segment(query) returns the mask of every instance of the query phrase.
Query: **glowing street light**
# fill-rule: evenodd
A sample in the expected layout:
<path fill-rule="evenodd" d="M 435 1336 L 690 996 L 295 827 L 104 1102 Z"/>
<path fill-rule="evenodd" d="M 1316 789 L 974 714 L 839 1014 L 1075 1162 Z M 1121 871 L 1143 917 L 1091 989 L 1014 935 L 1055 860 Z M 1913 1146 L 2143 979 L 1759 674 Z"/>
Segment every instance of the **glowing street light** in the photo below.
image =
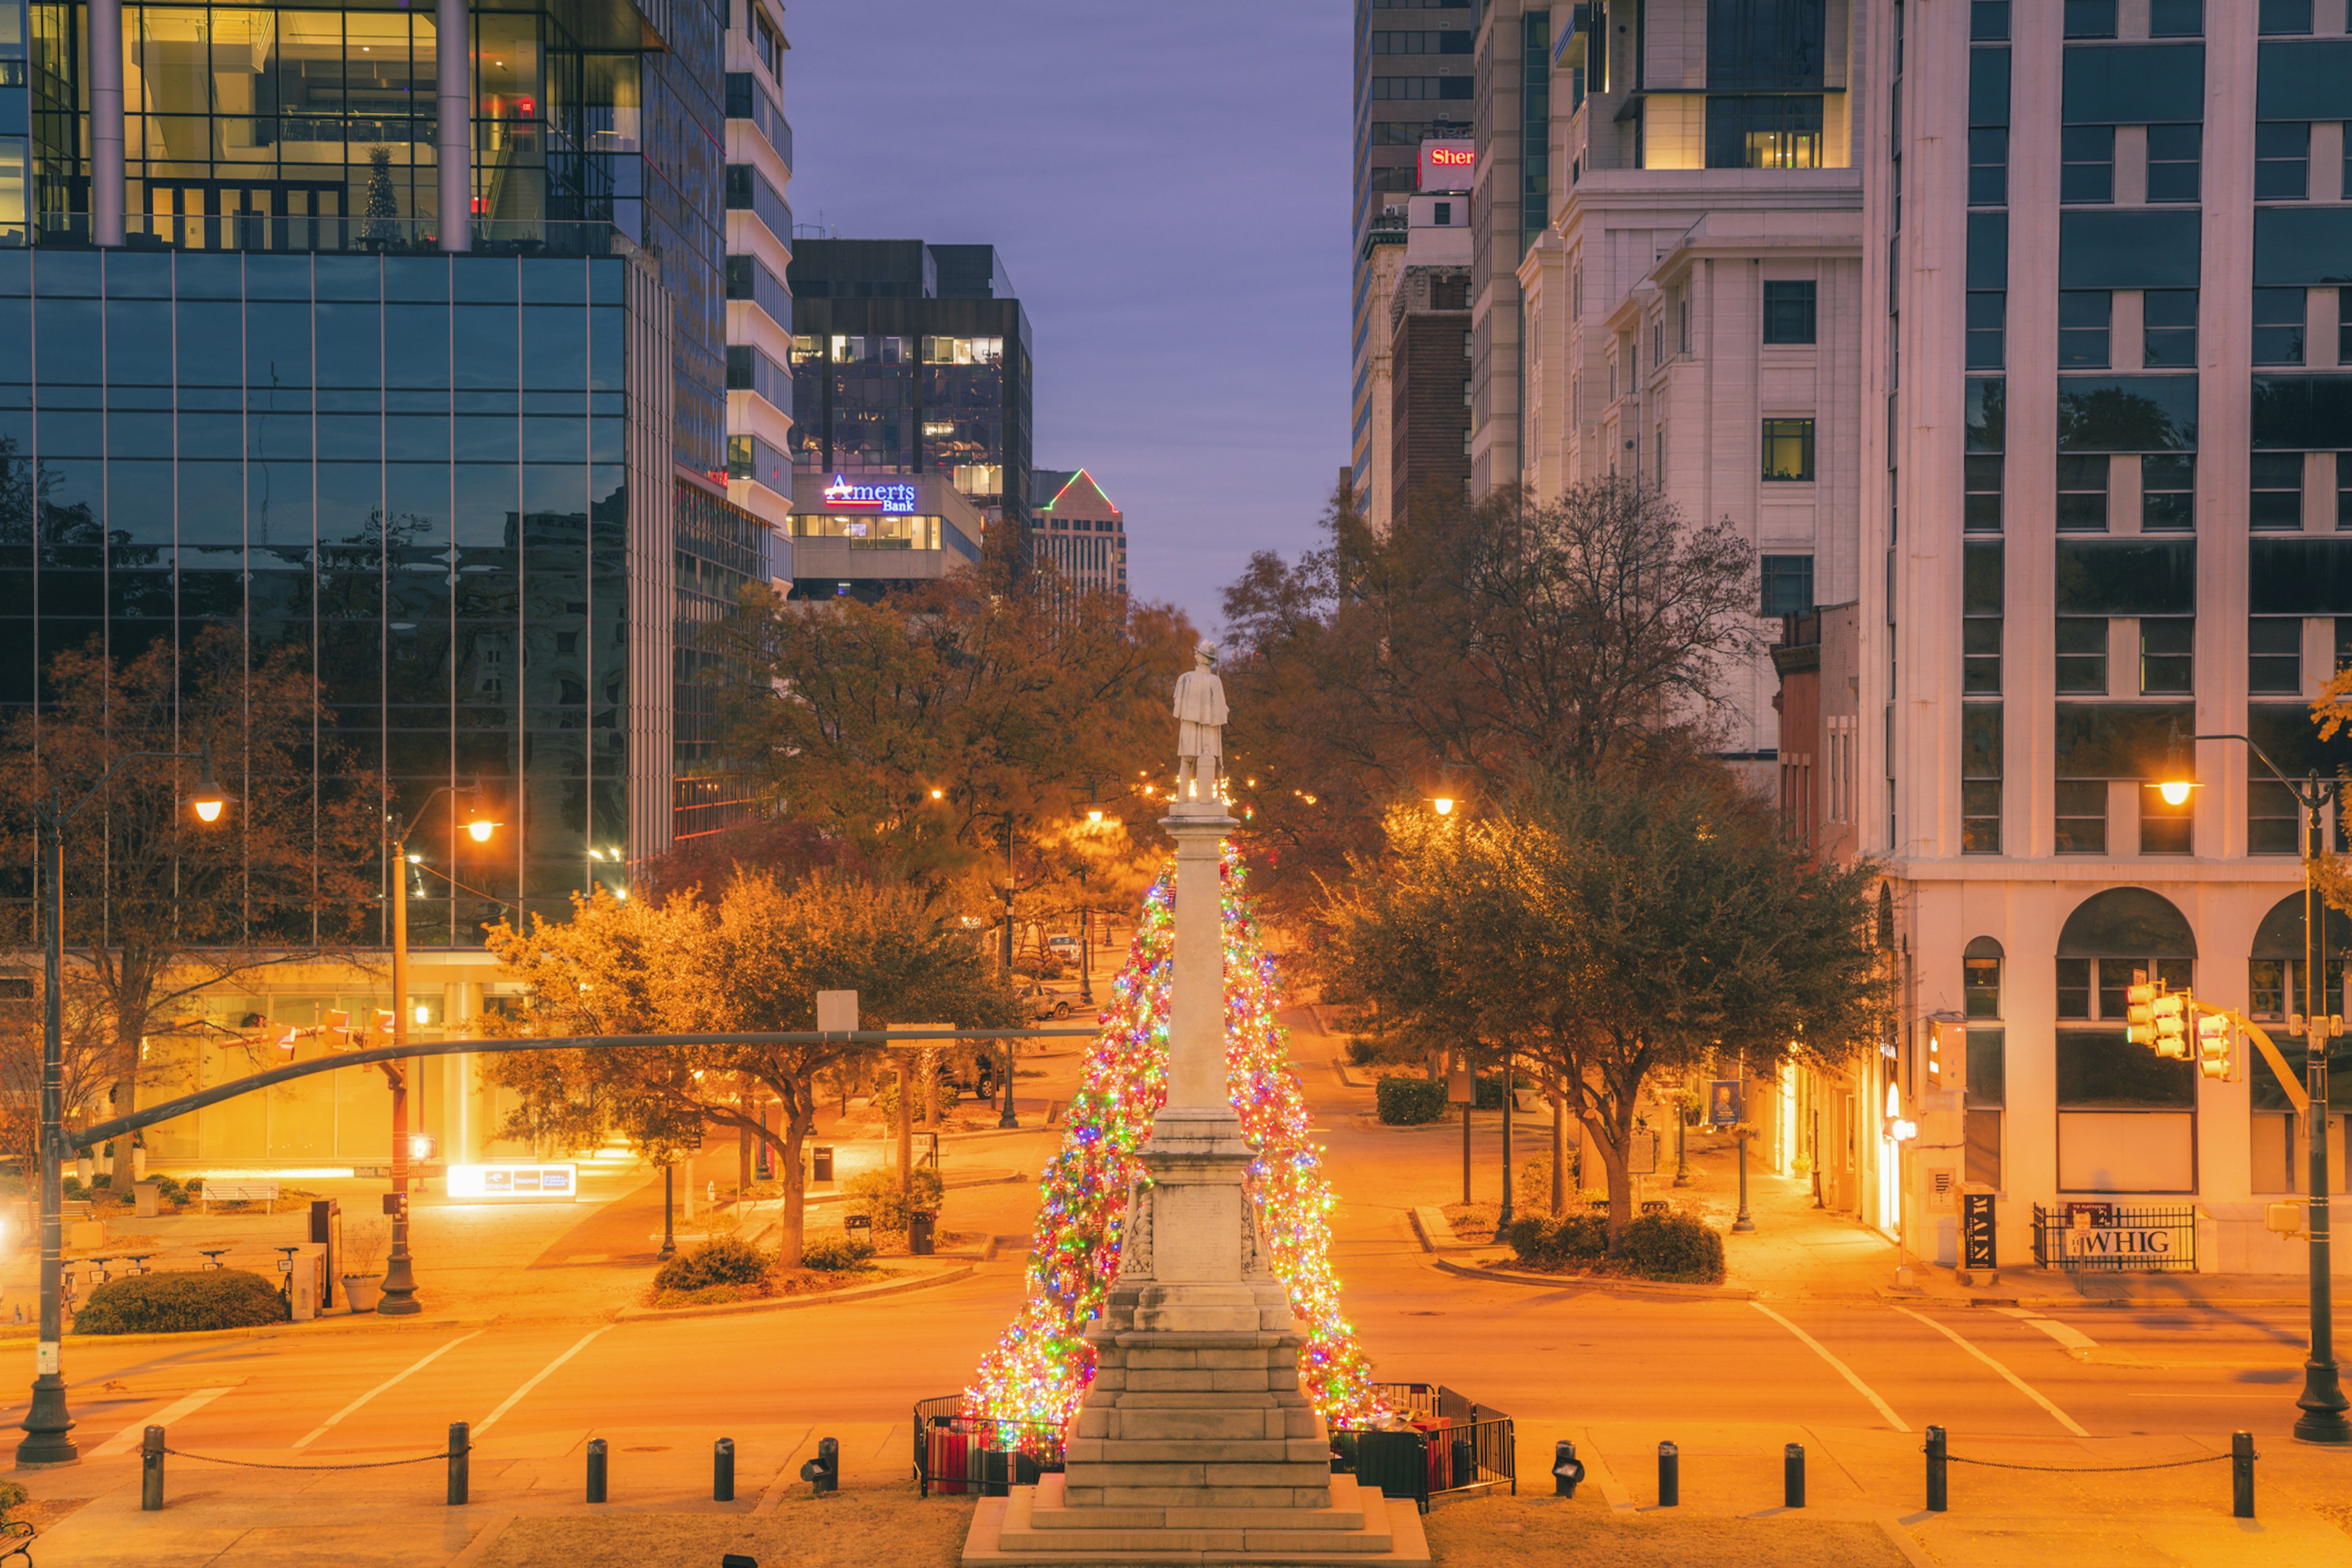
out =
<path fill-rule="evenodd" d="M 1454 809 L 1455 803 L 1452 796 L 1437 796 L 1433 801 L 1433 808 L 1438 816 L 1443 816 L 1450 815 Z"/>

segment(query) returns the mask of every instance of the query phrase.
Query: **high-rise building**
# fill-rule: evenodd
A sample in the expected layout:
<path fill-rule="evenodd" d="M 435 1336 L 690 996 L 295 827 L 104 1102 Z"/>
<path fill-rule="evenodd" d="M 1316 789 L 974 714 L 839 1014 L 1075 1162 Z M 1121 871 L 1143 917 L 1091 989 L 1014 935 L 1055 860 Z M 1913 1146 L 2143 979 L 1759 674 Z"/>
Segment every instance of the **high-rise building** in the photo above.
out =
<path fill-rule="evenodd" d="M 1034 557 L 1054 562 L 1067 580 L 1088 590 L 1128 593 L 1128 548 L 1123 515 L 1087 470 L 1065 471 L 1039 469 L 1033 474 L 1032 494 L 1038 498 L 1033 536 Z"/>
<path fill-rule="evenodd" d="M 1573 7 L 1524 5 L 1523 0 L 1487 0 L 1479 9 L 1475 45 L 1472 121 L 1476 159 L 1472 210 L 1473 377 L 1470 489 L 1474 497 L 1521 481 L 1525 437 L 1523 415 L 1524 324 L 1517 268 L 1525 253 L 1546 230 L 1551 215 L 1550 115 L 1555 16 L 1566 17 Z"/>
<path fill-rule="evenodd" d="M 803 239 L 794 249 L 789 279 L 793 313 L 794 465 L 810 471 L 855 480 L 879 475 L 940 474 L 992 521 L 1024 531 L 1031 520 L 1031 345 L 1027 317 L 992 247 L 890 240 Z"/>
<path fill-rule="evenodd" d="M 119 658 L 225 624 L 261 652 L 290 649 L 315 670 L 351 751 L 385 781 L 387 817 L 405 824 L 441 788 L 479 781 L 505 826 L 488 845 L 455 845 L 429 822 L 411 843 L 409 908 L 413 996 L 384 998 L 364 976 L 289 971 L 223 1008 L 310 1027 L 339 997 L 456 1025 L 475 1016 L 493 971 L 479 949 L 484 921 L 568 914 L 570 900 L 745 805 L 716 771 L 697 670 L 702 626 L 747 583 L 771 575 L 770 520 L 729 498 L 728 255 L 739 246 L 779 258 L 791 229 L 777 162 L 750 157 L 761 239 L 735 223 L 726 60 L 742 32 L 773 101 L 782 37 L 765 0 L 670 0 L 599 9 L 551 5 L 269 7 L 0 2 L 0 706 L 36 702 L 45 658 L 95 639 Z M 383 1145 L 380 1121 L 354 1120 L 349 1147 L 291 1111 L 278 1118 L 296 1142 L 236 1147 L 228 1159 L 342 1158 Z M 457 1068 L 422 1085 L 420 1112 L 467 1102 Z M 789 442 L 775 399 L 753 429 Z M 150 1135 L 162 1160 L 192 1121 Z"/>
<path fill-rule="evenodd" d="M 1406 199 L 1415 191 L 1420 148 L 1425 141 L 1469 135 L 1475 15 L 1471 0 L 1356 0 L 1353 157 L 1350 456 L 1354 492 L 1376 530 L 1387 528 L 1391 500 L 1387 493 L 1391 466 L 1387 425 L 1393 395 L 1387 383 L 1391 297 L 1398 264 L 1389 247 L 1404 239 Z"/>

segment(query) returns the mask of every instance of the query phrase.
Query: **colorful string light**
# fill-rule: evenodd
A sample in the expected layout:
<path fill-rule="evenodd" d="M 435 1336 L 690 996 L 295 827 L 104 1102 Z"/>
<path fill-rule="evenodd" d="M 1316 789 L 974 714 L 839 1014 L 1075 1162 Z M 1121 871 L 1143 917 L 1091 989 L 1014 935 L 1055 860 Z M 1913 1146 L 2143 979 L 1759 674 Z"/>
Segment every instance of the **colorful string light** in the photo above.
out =
<path fill-rule="evenodd" d="M 1094 1373 L 1094 1352 L 1081 1331 L 1101 1309 L 1115 1276 L 1130 1182 L 1144 1172 L 1139 1157 L 1167 1090 L 1168 1031 L 1174 945 L 1172 867 L 1153 882 L 1069 1110 L 1064 1143 L 1042 1173 L 1026 1300 L 965 1392 L 967 1412 L 999 1420 L 1062 1426 L 1075 1411 Z M 1378 1412 L 1370 1367 L 1341 1310 L 1329 1258 L 1329 1212 L 1335 1200 L 1308 1132 L 1307 1107 L 1277 1018 L 1279 982 L 1245 898 L 1240 864 L 1230 843 L 1224 847 L 1222 888 L 1229 1093 L 1248 1139 L 1259 1153 L 1249 1170 L 1272 1268 L 1286 1287 L 1307 1338 L 1300 1358 L 1301 1384 L 1328 1420 L 1363 1421 Z"/>

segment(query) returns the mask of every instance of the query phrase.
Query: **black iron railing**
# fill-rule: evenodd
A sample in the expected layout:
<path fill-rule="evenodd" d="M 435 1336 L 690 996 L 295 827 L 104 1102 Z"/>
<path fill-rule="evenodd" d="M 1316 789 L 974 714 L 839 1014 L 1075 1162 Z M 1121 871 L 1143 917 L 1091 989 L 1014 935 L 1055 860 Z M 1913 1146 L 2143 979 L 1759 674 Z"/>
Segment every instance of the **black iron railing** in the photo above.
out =
<path fill-rule="evenodd" d="M 2031 1211 L 2034 1258 L 2040 1267 L 2074 1272 L 2194 1272 L 2197 1268 L 2197 1212 L 2194 1206 L 2128 1208 L 2109 1203 L 2076 1201 L 2051 1209 L 2035 1204 Z"/>
<path fill-rule="evenodd" d="M 1041 1474 L 1064 1469 L 1064 1431 L 1050 1424 L 1007 1421 L 966 1414 L 961 1394 L 919 1400 L 914 1406 L 914 1464 L 920 1494 L 1004 1496 L 1012 1486 L 1034 1484 Z"/>

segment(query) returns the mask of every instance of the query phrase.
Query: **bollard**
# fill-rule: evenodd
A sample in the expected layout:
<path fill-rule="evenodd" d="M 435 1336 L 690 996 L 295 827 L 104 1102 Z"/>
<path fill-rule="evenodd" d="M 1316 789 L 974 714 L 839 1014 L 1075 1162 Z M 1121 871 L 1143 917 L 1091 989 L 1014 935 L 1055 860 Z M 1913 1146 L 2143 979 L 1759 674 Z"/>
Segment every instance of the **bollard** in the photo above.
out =
<path fill-rule="evenodd" d="M 1926 1509 L 1929 1511 L 1948 1511 L 1947 1465 L 1947 1435 L 1943 1426 L 1931 1425 L 1926 1428 L 1925 1452 L 1927 1457 L 1926 1487 Z"/>
<path fill-rule="evenodd" d="M 816 1456 L 804 1463 L 801 1469 L 801 1479 L 812 1484 L 814 1496 L 837 1491 L 839 1468 L 837 1440 L 829 1436 L 820 1439 Z"/>
<path fill-rule="evenodd" d="M 586 1502 L 602 1504 L 607 1500 L 608 1476 L 608 1449 L 606 1440 L 599 1438 L 589 1441 L 586 1455 Z"/>
<path fill-rule="evenodd" d="M 730 1503 L 735 1498 L 735 1446 L 731 1438 L 720 1438 L 714 1443 L 713 1500 Z"/>
<path fill-rule="evenodd" d="M 1658 1506 L 1662 1508 L 1676 1507 L 1679 1503 L 1679 1474 L 1678 1447 L 1672 1441 L 1662 1441 L 1658 1447 Z"/>
<path fill-rule="evenodd" d="M 1805 1454 L 1802 1445 L 1790 1442 L 1784 1448 L 1784 1507 L 1790 1509 L 1801 1509 L 1806 1506 Z"/>
<path fill-rule="evenodd" d="M 2254 1466 L 2255 1455 L 2252 1434 L 2240 1430 L 2232 1435 L 2231 1458 L 2233 1517 L 2241 1519 L 2253 1519 L 2255 1515 L 2254 1492 Z"/>
<path fill-rule="evenodd" d="M 462 1506 L 469 1501 L 470 1423 L 460 1421 L 448 1424 L 446 1458 L 446 1501 L 449 1506 Z"/>
<path fill-rule="evenodd" d="M 1585 1467 L 1577 1456 L 1574 1443 L 1570 1440 L 1563 1439 L 1556 1441 L 1553 1470 L 1557 1496 L 1573 1499 L 1577 1486 L 1585 1479 Z"/>
<path fill-rule="evenodd" d="M 164 1506 L 165 1428 L 160 1426 L 148 1426 L 144 1430 L 142 1446 L 142 1511 L 160 1511 Z"/>

